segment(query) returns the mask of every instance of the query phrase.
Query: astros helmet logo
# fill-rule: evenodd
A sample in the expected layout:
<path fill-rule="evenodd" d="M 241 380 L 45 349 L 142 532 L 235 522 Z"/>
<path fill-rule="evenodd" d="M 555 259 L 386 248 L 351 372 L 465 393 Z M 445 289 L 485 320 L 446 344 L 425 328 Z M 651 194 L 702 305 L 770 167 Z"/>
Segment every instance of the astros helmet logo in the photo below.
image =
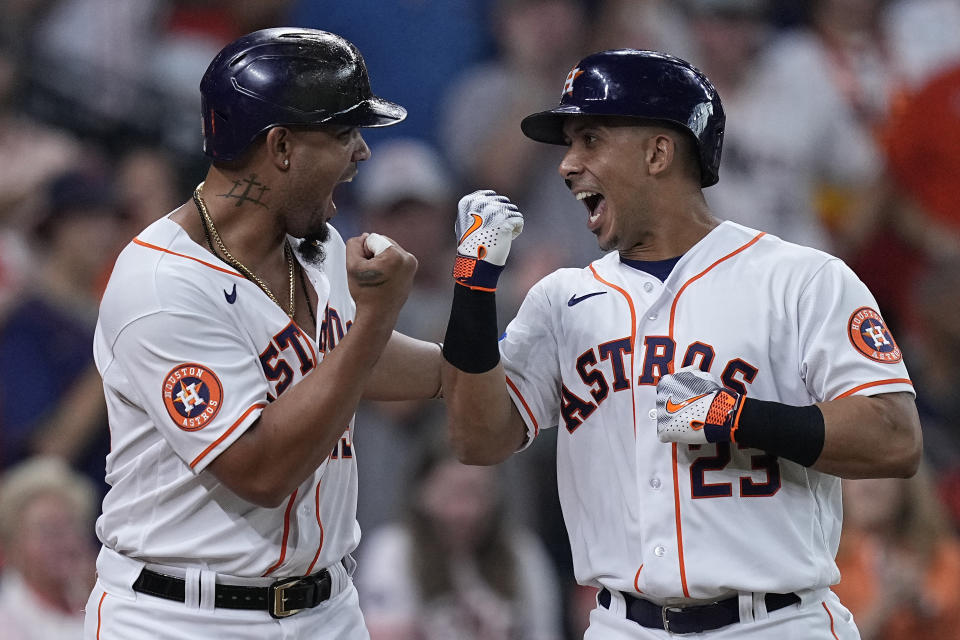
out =
<path fill-rule="evenodd" d="M 573 91 L 573 84 L 575 79 L 585 72 L 578 67 L 576 67 L 570 71 L 565 81 L 563 91 L 565 95 L 572 95 Z"/>
<path fill-rule="evenodd" d="M 162 392 L 164 403 L 169 414 L 178 427 L 186 431 L 194 431 L 202 429 L 215 417 L 222 405 L 222 386 L 216 375 L 208 368 L 195 363 L 185 363 L 173 368 L 164 378 Z"/>
<path fill-rule="evenodd" d="M 886 326 L 879 312 L 868 307 L 861 307 L 852 314 L 848 324 L 848 336 L 853 346 L 863 355 L 878 362 L 889 363 L 901 362 L 902 353 Z"/>

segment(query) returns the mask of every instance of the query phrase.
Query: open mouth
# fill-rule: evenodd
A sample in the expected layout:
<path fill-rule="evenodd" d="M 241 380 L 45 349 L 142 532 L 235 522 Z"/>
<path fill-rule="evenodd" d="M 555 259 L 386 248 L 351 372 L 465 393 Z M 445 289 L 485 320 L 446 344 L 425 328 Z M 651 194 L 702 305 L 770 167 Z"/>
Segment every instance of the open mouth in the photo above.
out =
<path fill-rule="evenodd" d="M 605 209 L 605 197 L 600 193 L 588 191 L 584 191 L 576 194 L 577 200 L 583 202 L 587 208 L 588 212 L 588 226 L 594 228 Z"/>

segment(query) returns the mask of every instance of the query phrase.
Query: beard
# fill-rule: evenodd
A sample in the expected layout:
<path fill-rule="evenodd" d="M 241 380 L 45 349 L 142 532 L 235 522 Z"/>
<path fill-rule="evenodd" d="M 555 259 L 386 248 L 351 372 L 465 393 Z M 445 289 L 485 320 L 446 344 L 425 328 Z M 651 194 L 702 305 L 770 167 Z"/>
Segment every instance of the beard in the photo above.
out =
<path fill-rule="evenodd" d="M 330 235 L 329 227 L 325 224 L 318 231 L 308 234 L 303 238 L 297 248 L 298 253 L 304 261 L 310 264 L 318 266 L 325 260 L 325 253 L 323 243 L 329 239 Z"/>

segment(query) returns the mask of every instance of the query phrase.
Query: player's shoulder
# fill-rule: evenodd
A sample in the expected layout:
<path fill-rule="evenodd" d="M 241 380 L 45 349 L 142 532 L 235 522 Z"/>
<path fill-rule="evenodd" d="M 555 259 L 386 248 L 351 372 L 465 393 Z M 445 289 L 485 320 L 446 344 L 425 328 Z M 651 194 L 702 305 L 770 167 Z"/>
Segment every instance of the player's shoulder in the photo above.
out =
<path fill-rule="evenodd" d="M 167 216 L 154 222 L 137 235 L 122 251 L 115 264 L 102 299 L 100 311 L 101 319 L 110 318 L 112 324 L 121 325 L 139 317 L 167 309 L 171 310 L 181 306 L 186 309 L 195 309 L 208 294 L 210 278 L 215 274 L 224 277 L 242 277 L 226 264 L 219 263 L 207 252 L 193 242 L 182 228 Z"/>
<path fill-rule="evenodd" d="M 787 241 L 773 234 L 752 228 L 730 221 L 724 221 L 708 236 L 721 247 L 721 251 L 730 251 L 730 255 L 740 251 L 753 262 L 761 261 L 765 269 L 780 271 L 795 270 L 809 270 L 816 271 L 831 262 L 839 262 L 839 259 L 820 249 Z"/>

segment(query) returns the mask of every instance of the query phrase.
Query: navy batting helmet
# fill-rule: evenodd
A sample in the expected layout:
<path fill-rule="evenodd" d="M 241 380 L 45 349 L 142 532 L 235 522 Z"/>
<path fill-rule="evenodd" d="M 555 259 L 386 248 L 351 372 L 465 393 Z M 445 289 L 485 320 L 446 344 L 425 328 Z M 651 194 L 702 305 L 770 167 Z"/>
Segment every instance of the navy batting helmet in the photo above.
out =
<path fill-rule="evenodd" d="M 358 49 L 346 39 L 328 32 L 303 28 L 273 28 L 253 32 L 226 46 L 211 62 L 201 81 L 204 154 L 218 160 L 232 160 L 239 156 L 256 137 L 273 126 L 339 123 L 362 127 L 377 127 L 395 124 L 406 118 L 406 109 L 372 94 L 365 63 Z"/>
<path fill-rule="evenodd" d="M 653 51 L 622 49 L 595 53 L 581 60 L 567 76 L 559 105 L 555 108 L 528 116 L 521 123 L 523 134 L 537 141 L 555 144 L 566 144 L 562 129 L 565 118 L 572 115 L 599 115 L 622 116 L 671 123 L 692 134 L 697 143 L 701 172 L 701 186 L 706 187 L 717 183 L 725 120 L 725 114 L 717 91 L 705 75 L 687 62 L 673 56 Z"/>

